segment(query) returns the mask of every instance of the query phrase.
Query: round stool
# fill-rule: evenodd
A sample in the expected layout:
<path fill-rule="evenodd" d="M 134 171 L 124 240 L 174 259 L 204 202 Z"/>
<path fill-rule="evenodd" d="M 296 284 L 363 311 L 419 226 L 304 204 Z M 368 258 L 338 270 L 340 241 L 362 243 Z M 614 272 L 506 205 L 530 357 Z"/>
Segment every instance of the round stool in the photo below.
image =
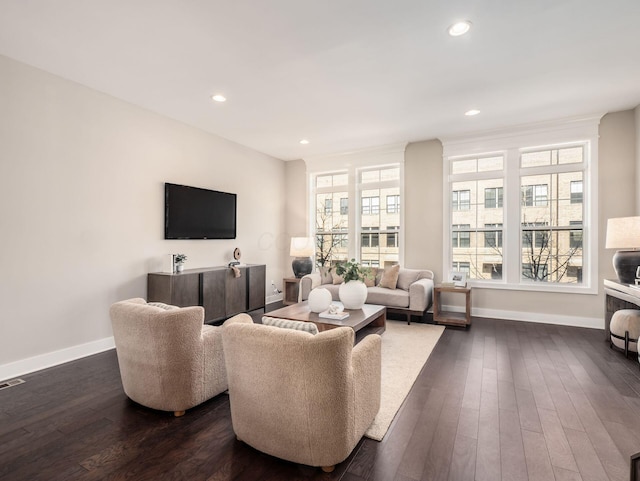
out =
<path fill-rule="evenodd" d="M 611 319 L 610 328 L 610 347 L 615 346 L 625 351 L 627 356 L 629 351 L 638 352 L 637 342 L 640 335 L 640 310 L 630 309 L 624 309 L 615 311 Z"/>

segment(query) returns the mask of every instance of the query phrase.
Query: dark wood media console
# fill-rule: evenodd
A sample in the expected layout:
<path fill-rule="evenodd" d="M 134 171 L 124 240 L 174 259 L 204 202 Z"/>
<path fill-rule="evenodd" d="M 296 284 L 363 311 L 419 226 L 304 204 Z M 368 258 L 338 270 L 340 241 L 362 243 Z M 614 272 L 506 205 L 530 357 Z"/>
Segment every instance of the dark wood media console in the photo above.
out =
<path fill-rule="evenodd" d="M 225 266 L 185 270 L 181 273 L 148 273 L 148 302 L 161 302 L 182 307 L 197 305 L 204 306 L 206 322 L 214 322 L 224 320 L 238 313 L 251 311 L 265 307 L 266 266 L 248 264 L 239 267 L 241 276 L 236 278 L 232 269 Z"/>

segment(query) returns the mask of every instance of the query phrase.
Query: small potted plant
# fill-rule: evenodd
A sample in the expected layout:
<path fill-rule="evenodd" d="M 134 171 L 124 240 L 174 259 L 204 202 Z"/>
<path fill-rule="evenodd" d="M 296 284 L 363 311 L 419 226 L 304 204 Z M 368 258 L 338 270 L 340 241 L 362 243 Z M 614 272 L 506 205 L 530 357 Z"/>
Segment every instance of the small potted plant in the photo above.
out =
<path fill-rule="evenodd" d="M 370 269 L 362 266 L 353 259 L 349 261 L 341 262 L 336 265 L 336 273 L 344 279 L 344 283 L 339 286 L 339 295 L 340 299 L 343 304 L 345 309 L 361 309 L 365 302 L 368 294 L 367 288 L 364 282 L 365 277 L 369 274 Z"/>
<path fill-rule="evenodd" d="M 182 272 L 184 267 L 184 263 L 187 259 L 187 256 L 184 254 L 175 254 L 174 256 L 175 270 L 177 272 Z"/>

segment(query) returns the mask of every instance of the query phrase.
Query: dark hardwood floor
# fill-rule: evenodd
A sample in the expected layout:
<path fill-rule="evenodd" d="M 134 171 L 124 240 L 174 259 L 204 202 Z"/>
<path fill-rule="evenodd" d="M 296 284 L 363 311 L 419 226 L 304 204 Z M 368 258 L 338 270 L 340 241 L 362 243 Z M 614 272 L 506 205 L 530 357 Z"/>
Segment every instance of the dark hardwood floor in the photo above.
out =
<path fill-rule="evenodd" d="M 383 441 L 362 440 L 348 459 L 331 474 L 269 457 L 236 440 L 232 431 L 227 394 L 220 395 L 178 418 L 142 407 L 125 398 L 121 386 L 114 350 L 22 377 L 26 383 L 0 391 L 0 479 L 4 481 L 34 480 L 313 480 L 376 481 L 467 480 L 584 480 L 629 480 L 629 455 L 640 451 L 640 373 L 638 362 L 608 348 L 601 331 L 539 324 L 475 318 L 469 331 L 447 328 Z"/>

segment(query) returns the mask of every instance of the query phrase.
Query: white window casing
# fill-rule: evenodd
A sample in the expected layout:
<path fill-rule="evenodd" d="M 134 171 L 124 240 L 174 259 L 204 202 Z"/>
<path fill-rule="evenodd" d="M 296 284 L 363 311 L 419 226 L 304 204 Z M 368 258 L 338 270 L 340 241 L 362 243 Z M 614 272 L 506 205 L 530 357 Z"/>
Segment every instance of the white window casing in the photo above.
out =
<path fill-rule="evenodd" d="M 442 139 L 443 147 L 443 236 L 443 277 L 452 270 L 452 242 L 451 235 L 452 213 L 452 186 L 454 182 L 474 181 L 503 178 L 503 260 L 502 279 L 490 279 L 468 280 L 473 287 L 593 294 L 597 294 L 598 244 L 598 128 L 602 114 L 589 116 L 541 123 L 469 136 Z M 582 283 L 544 282 L 524 282 L 521 278 L 521 177 L 559 174 L 582 171 L 583 215 L 582 254 L 583 266 Z M 520 159 L 523 153 L 574 146 L 584 146 L 583 163 L 579 165 L 575 163 L 521 168 Z M 477 171 L 473 173 L 452 173 L 452 161 L 460 161 L 469 157 L 505 156 L 502 171 Z M 484 203 L 484 192 L 480 197 Z M 533 191 L 534 205 L 536 195 Z"/>

